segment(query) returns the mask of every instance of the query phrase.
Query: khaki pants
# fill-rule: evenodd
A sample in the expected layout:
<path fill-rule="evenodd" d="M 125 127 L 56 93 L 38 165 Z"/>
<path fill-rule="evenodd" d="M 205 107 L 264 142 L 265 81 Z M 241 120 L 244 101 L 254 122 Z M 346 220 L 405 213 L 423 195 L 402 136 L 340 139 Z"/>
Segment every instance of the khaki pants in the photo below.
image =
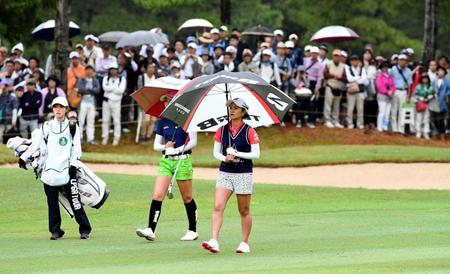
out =
<path fill-rule="evenodd" d="M 403 126 L 399 124 L 401 112 L 402 111 L 403 105 L 406 101 L 407 94 L 406 90 L 396 90 L 394 94 L 392 99 L 391 114 L 391 120 L 392 130 L 393 132 L 397 132 L 404 133 L 404 126 Z"/>
<path fill-rule="evenodd" d="M 357 113 L 357 127 L 365 126 L 364 125 L 364 93 L 359 93 L 351 94 L 347 92 L 347 120 L 348 126 L 354 125 L 353 124 L 353 115 L 355 107 L 356 105 Z"/>
<path fill-rule="evenodd" d="M 339 121 L 340 106 L 341 96 L 334 96 L 332 92 L 330 87 L 327 86 L 325 89 L 325 97 L 324 112 L 324 116 L 325 122 L 329 122 L 338 123 Z"/>

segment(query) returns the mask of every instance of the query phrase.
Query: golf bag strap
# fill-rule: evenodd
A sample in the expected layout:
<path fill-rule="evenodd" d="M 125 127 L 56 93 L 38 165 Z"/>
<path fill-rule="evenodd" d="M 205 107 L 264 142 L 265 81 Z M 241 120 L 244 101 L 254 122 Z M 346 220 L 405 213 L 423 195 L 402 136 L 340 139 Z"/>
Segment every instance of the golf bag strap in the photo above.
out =
<path fill-rule="evenodd" d="M 49 129 L 48 127 L 50 126 L 49 123 L 50 122 L 44 122 L 42 125 L 42 130 L 44 137 L 44 141 L 46 145 L 48 143 Z M 72 139 L 74 138 L 76 131 L 76 127 L 77 123 L 71 123 L 70 121 L 69 125 L 69 129 Z M 46 127 L 46 131 L 44 127 L 44 125 Z M 72 145 L 73 147 L 73 143 L 72 141 Z"/>

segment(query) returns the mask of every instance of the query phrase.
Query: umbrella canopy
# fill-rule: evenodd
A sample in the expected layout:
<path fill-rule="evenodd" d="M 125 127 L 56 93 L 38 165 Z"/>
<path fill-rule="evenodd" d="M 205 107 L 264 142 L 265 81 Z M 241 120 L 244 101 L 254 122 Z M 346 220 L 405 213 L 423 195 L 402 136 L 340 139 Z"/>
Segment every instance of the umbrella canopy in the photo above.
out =
<path fill-rule="evenodd" d="M 32 34 L 33 39 L 38 40 L 53 41 L 54 39 L 55 20 L 49 20 L 43 23 L 42 23 L 35 28 L 33 29 Z M 69 25 L 69 38 L 73 37 L 80 34 L 81 32 L 80 27 L 76 24 L 70 20 Z"/>
<path fill-rule="evenodd" d="M 212 75 L 198 77 L 191 81 L 178 92 L 161 115 L 173 121 L 180 126 L 187 132 L 209 131 L 215 131 L 221 126 L 227 123 L 228 119 L 228 110 L 226 106 L 227 100 L 238 97 L 246 101 L 249 107 L 248 113 L 249 117 L 245 122 L 253 127 L 265 126 L 270 124 L 279 123 L 282 118 L 295 102 L 291 98 L 281 91 L 254 74 L 249 72 L 238 72 L 236 73 L 222 71 Z"/>
<path fill-rule="evenodd" d="M 109 31 L 111 32 L 106 32 L 102 34 L 98 37 L 101 42 L 106 42 L 117 43 L 121 38 L 127 34 L 128 34 L 128 32 L 122 31 Z"/>
<path fill-rule="evenodd" d="M 178 31 L 195 32 L 200 32 L 207 31 L 213 28 L 213 25 L 208 21 L 204 19 L 194 18 L 195 19 L 190 19 L 184 22 L 178 29 Z"/>
<path fill-rule="evenodd" d="M 189 82 L 189 80 L 183 80 L 171 77 L 163 77 L 151 81 L 147 86 L 143 87 L 131 94 L 132 98 L 136 101 L 143 111 L 148 114 L 157 117 L 159 117 L 164 109 L 164 103 L 160 101 L 161 95 L 171 94 L 173 95 Z"/>
<path fill-rule="evenodd" d="M 267 27 L 260 25 L 258 25 L 247 29 L 242 32 L 242 35 L 253 36 L 274 36 L 273 34 L 273 30 Z"/>
<path fill-rule="evenodd" d="M 128 46 L 139 46 L 148 44 L 153 45 L 160 43 L 162 43 L 167 44 L 168 42 L 166 38 L 158 34 L 148 31 L 141 30 L 141 31 L 132 32 L 125 35 L 117 42 L 116 47 L 117 48 L 121 48 Z"/>
<path fill-rule="evenodd" d="M 330 42 L 330 43 L 350 41 L 355 40 L 359 38 L 359 35 L 355 32 L 349 28 L 342 26 L 329 26 L 321 29 L 314 34 L 310 40 L 311 41 L 319 43 Z"/>

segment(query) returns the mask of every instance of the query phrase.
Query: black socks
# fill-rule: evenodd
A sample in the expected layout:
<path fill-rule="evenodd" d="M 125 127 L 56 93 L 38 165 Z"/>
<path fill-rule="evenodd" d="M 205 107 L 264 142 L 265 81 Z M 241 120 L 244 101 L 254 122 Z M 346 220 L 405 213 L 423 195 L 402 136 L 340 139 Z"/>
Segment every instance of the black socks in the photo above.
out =
<path fill-rule="evenodd" d="M 189 223 L 189 230 L 196 232 L 197 214 L 197 207 L 195 202 L 193 198 L 189 203 L 185 203 L 184 205 L 185 205 L 187 215 Z"/>
<path fill-rule="evenodd" d="M 161 210 L 162 201 L 152 200 L 151 206 L 150 207 L 149 218 L 149 222 L 148 227 L 150 227 L 154 233 L 155 231 L 158 220 L 160 216 Z"/>

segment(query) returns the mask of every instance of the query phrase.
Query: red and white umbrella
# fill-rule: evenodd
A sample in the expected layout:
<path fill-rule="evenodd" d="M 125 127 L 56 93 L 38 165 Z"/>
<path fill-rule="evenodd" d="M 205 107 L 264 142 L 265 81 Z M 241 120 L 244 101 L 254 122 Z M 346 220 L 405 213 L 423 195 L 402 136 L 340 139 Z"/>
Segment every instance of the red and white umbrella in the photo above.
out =
<path fill-rule="evenodd" d="M 343 26 L 328 26 L 321 29 L 314 34 L 310 40 L 310 41 L 319 43 L 323 43 L 327 42 L 332 43 L 350 41 L 355 40 L 359 38 L 359 35 L 351 29 Z"/>

